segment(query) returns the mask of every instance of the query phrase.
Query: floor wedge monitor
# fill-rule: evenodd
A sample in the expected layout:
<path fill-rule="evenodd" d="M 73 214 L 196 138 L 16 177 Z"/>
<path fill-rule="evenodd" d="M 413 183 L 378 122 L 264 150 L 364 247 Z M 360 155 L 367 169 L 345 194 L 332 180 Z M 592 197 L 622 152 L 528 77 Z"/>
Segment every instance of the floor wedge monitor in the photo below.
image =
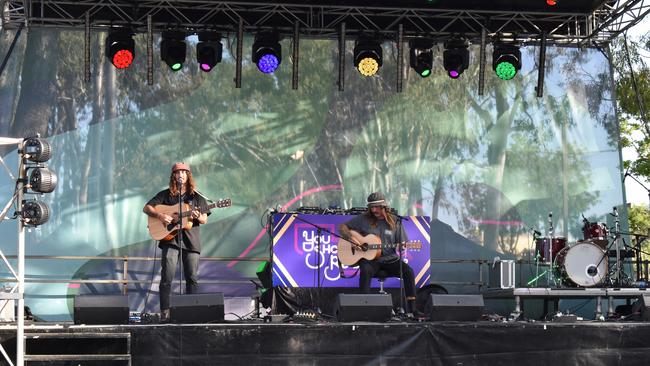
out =
<path fill-rule="evenodd" d="M 425 310 L 431 321 L 475 321 L 480 319 L 484 309 L 484 301 L 482 295 L 462 295 L 440 294 L 431 294 L 427 302 Z"/>
<path fill-rule="evenodd" d="M 343 322 L 358 321 L 383 322 L 390 319 L 392 315 L 392 299 L 390 294 L 339 294 L 335 306 L 335 313 L 338 320 Z"/>
<path fill-rule="evenodd" d="M 171 297 L 170 308 L 170 319 L 172 323 L 207 323 L 222 322 L 224 319 L 224 298 L 223 293 L 214 293 L 210 294 L 196 294 L 174 295 Z"/>
<path fill-rule="evenodd" d="M 129 320 L 129 314 L 128 295 L 78 295 L 74 297 L 74 324 L 127 324 Z"/>

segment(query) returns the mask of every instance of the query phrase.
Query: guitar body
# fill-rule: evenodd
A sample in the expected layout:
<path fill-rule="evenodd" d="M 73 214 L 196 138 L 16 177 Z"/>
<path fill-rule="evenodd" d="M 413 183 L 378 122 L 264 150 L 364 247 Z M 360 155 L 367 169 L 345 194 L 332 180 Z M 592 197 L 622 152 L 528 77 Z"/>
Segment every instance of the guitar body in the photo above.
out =
<path fill-rule="evenodd" d="M 187 216 L 181 217 L 183 218 L 179 226 L 179 222 L 173 222 L 168 225 L 163 224 L 158 218 L 154 217 L 148 216 L 148 227 L 151 237 L 155 240 L 160 240 L 169 241 L 177 234 L 180 227 L 186 230 L 193 228 L 193 222 L 191 218 Z M 155 210 L 159 213 L 163 213 L 172 216 L 177 221 L 178 213 L 178 205 L 164 205 L 160 204 L 155 206 Z M 183 212 L 189 211 L 190 209 L 189 205 L 183 202 Z"/>
<path fill-rule="evenodd" d="M 151 237 L 155 240 L 159 240 L 169 241 L 177 234 L 179 229 L 190 230 L 193 226 L 193 221 L 191 218 L 191 208 L 188 204 L 183 203 L 180 223 L 178 219 L 178 205 L 166 205 L 160 204 L 155 206 L 156 213 L 164 213 L 173 217 L 174 218 L 173 222 L 168 225 L 163 224 L 160 220 L 154 217 L 148 216 L 148 229 Z M 213 208 L 221 208 L 230 207 L 232 203 L 230 198 L 227 198 L 208 205 L 204 211 L 201 211 L 202 214 Z"/>
<path fill-rule="evenodd" d="M 375 249 L 368 248 L 368 246 L 363 244 L 375 244 L 381 245 L 381 240 L 378 236 L 371 234 L 364 236 L 357 232 L 350 229 L 350 235 L 352 242 L 341 239 L 338 243 L 338 255 L 339 263 L 349 266 L 356 266 L 361 259 L 373 260 L 378 259 L 381 255 L 381 248 Z M 358 245 L 353 244 L 358 242 Z"/>
<path fill-rule="evenodd" d="M 350 241 L 343 239 L 339 240 L 337 252 L 339 263 L 343 265 L 352 266 L 357 266 L 360 259 L 374 260 L 378 259 L 381 255 L 383 248 L 405 248 L 417 250 L 421 249 L 422 245 L 421 241 L 410 241 L 402 243 L 382 243 L 380 237 L 373 234 L 369 234 L 364 236 L 354 230 L 350 230 Z"/>

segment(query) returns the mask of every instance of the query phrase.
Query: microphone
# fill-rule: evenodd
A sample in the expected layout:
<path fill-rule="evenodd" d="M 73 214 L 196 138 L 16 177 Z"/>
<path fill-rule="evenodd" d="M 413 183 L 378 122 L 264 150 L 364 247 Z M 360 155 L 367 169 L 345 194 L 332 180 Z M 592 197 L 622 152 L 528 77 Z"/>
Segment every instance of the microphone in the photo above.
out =
<path fill-rule="evenodd" d="M 542 235 L 540 231 L 536 230 L 535 229 L 531 227 L 530 229 L 535 235 L 540 236 Z"/>

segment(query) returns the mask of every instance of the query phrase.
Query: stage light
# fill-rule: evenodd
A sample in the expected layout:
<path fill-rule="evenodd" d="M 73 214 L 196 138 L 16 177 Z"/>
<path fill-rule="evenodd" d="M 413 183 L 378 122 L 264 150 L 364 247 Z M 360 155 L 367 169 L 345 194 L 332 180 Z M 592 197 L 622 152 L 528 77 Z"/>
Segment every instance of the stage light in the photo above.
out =
<path fill-rule="evenodd" d="M 409 45 L 410 47 L 410 66 L 423 78 L 430 76 L 433 64 L 433 53 L 432 49 L 433 45 L 433 41 L 429 39 L 419 38 L 410 41 Z"/>
<path fill-rule="evenodd" d="M 273 32 L 261 32 L 256 34 L 252 49 L 252 60 L 261 72 L 267 74 L 273 73 L 279 66 L 282 60 L 281 49 L 279 42 L 279 37 L 277 33 Z"/>
<path fill-rule="evenodd" d="M 106 39 L 105 50 L 105 54 L 116 68 L 121 69 L 127 68 L 132 64 L 135 54 L 134 55 L 135 43 L 132 37 L 132 31 L 125 29 L 118 29 L 116 30 L 111 30 Z"/>
<path fill-rule="evenodd" d="M 49 207 L 45 202 L 33 200 L 29 200 L 23 202 L 21 215 L 24 221 L 25 225 L 30 226 L 36 226 L 41 225 L 45 223 L 49 220 L 50 215 L 50 211 Z"/>
<path fill-rule="evenodd" d="M 557 4 L 557 0 L 546 0 L 547 5 L 551 6 L 555 6 Z"/>
<path fill-rule="evenodd" d="M 376 74 L 382 65 L 382 60 L 383 56 L 381 45 L 378 40 L 363 36 L 361 36 L 357 41 L 354 48 L 354 65 L 361 74 L 368 77 Z"/>
<path fill-rule="evenodd" d="M 35 137 L 24 138 L 23 145 L 23 152 L 26 158 L 31 161 L 39 163 L 48 161 L 50 159 L 52 150 L 50 143 L 46 140 Z"/>
<path fill-rule="evenodd" d="M 493 60 L 493 68 L 499 78 L 503 80 L 509 80 L 513 78 L 521 68 L 521 52 L 517 46 L 510 44 L 494 43 Z"/>
<path fill-rule="evenodd" d="M 171 31 L 165 31 L 162 36 L 162 40 L 160 45 L 161 53 L 161 59 L 170 67 L 172 71 L 179 71 L 183 66 L 186 56 L 186 50 L 185 35 L 183 32 Z"/>
<path fill-rule="evenodd" d="M 56 188 L 57 182 L 57 176 L 51 171 L 46 167 L 40 167 L 33 169 L 30 175 L 29 182 L 32 190 L 39 193 L 51 193 Z"/>
<path fill-rule="evenodd" d="M 199 41 L 196 46 L 197 60 L 201 70 L 205 72 L 210 72 L 222 59 L 222 45 L 220 41 L 220 34 L 213 32 L 199 32 L 198 35 Z"/>
<path fill-rule="evenodd" d="M 444 46 L 445 48 L 443 55 L 443 65 L 449 76 L 453 79 L 457 79 L 469 66 L 469 55 L 468 46 L 466 40 L 462 38 L 453 38 L 446 42 Z"/>

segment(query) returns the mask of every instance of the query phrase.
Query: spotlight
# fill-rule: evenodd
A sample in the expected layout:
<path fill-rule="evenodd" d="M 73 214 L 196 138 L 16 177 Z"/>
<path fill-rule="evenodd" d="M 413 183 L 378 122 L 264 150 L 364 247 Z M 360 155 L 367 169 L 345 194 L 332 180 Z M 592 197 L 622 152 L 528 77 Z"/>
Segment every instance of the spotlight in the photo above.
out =
<path fill-rule="evenodd" d="M 281 49 L 279 42 L 279 37 L 277 33 L 273 32 L 261 32 L 256 34 L 252 49 L 252 60 L 261 72 L 267 74 L 273 73 L 279 66 L 282 60 Z"/>
<path fill-rule="evenodd" d="M 503 80 L 509 80 L 513 78 L 521 68 L 521 53 L 518 47 L 510 44 L 497 43 L 494 44 L 493 59 L 493 68 L 499 78 Z"/>
<path fill-rule="evenodd" d="M 183 32 L 173 31 L 165 31 L 162 36 L 162 40 L 160 45 L 161 51 L 161 58 L 174 72 L 182 69 L 186 56 L 186 50 L 185 35 Z"/>
<path fill-rule="evenodd" d="M 382 50 L 380 42 L 374 39 L 364 36 L 360 36 L 355 45 L 354 50 L 354 65 L 361 74 L 368 77 L 376 74 L 382 65 Z"/>
<path fill-rule="evenodd" d="M 106 38 L 105 53 L 114 66 L 119 69 L 124 69 L 129 67 L 132 63 L 134 59 L 134 55 L 135 43 L 132 37 L 132 31 L 125 29 L 118 29 L 116 30 L 111 30 Z"/>
<path fill-rule="evenodd" d="M 24 139 L 23 144 L 23 152 L 28 160 L 39 163 L 48 161 L 50 159 L 52 150 L 50 143 L 47 140 L 36 137 L 29 137 Z"/>
<path fill-rule="evenodd" d="M 409 45 L 410 47 L 410 66 L 423 78 L 430 76 L 433 64 L 433 53 L 432 49 L 433 45 L 433 41 L 429 39 L 419 38 L 410 41 Z"/>
<path fill-rule="evenodd" d="M 198 35 L 199 41 L 196 46 L 197 60 L 201 70 L 205 72 L 210 72 L 222 59 L 222 45 L 220 41 L 220 34 L 213 32 L 199 32 Z"/>
<path fill-rule="evenodd" d="M 557 4 L 557 0 L 546 0 L 547 5 L 551 6 L 555 6 Z"/>
<path fill-rule="evenodd" d="M 22 207 L 22 213 L 21 215 L 24 221 L 25 225 L 32 226 L 36 226 L 41 225 L 45 223 L 49 220 L 50 215 L 50 211 L 49 207 L 45 202 L 33 200 L 24 201 Z"/>
<path fill-rule="evenodd" d="M 457 79 L 469 66 L 469 55 L 468 46 L 466 40 L 461 38 L 452 38 L 444 44 L 445 50 L 443 54 L 443 65 L 449 76 L 453 79 Z"/>
<path fill-rule="evenodd" d="M 32 190 L 39 193 L 51 193 L 56 188 L 57 182 L 57 176 L 51 171 L 45 167 L 38 167 L 33 169 L 30 175 L 29 181 Z"/>

